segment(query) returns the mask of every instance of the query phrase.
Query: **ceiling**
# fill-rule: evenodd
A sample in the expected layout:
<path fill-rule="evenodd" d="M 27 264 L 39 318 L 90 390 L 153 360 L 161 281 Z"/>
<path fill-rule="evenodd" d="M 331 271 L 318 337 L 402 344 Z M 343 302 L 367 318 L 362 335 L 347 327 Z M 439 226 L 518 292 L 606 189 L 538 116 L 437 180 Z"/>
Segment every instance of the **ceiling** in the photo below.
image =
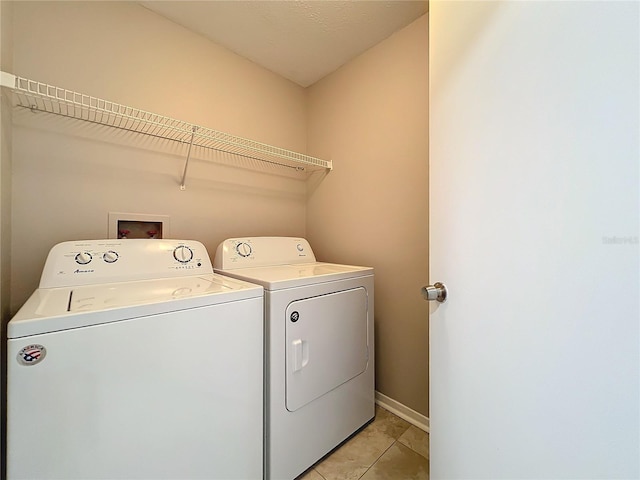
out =
<path fill-rule="evenodd" d="M 272 0 L 268 1 L 250 0 L 212 0 L 208 1 L 145 1 L 139 2 L 145 7 L 268 69 L 304 87 L 309 86 L 410 23 L 428 11 L 428 1 L 414 0 Z"/>

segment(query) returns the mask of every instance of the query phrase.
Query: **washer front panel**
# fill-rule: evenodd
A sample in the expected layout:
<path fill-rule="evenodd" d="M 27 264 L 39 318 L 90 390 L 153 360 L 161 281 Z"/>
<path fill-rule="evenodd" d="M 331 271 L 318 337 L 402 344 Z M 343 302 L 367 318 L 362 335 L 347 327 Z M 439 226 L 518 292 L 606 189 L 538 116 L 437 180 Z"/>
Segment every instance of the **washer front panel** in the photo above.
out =
<path fill-rule="evenodd" d="M 262 297 L 122 321 L 8 340 L 8 424 L 7 459 L 8 479 L 69 480 L 104 479 L 125 480 L 214 479 L 259 480 L 263 478 L 263 302 Z M 23 366 L 16 356 L 29 344 L 46 347 L 46 357 L 33 366 Z"/>

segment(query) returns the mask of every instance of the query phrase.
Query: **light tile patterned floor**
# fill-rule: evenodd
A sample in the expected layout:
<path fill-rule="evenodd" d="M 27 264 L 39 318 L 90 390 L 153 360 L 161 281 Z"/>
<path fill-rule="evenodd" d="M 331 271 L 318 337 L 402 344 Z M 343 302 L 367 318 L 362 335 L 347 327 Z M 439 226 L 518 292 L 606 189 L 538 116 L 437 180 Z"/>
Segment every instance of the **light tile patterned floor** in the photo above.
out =
<path fill-rule="evenodd" d="M 321 460 L 296 480 L 429 480 L 429 435 L 425 432 L 377 405 L 376 416 L 374 421 L 326 457 Z"/>

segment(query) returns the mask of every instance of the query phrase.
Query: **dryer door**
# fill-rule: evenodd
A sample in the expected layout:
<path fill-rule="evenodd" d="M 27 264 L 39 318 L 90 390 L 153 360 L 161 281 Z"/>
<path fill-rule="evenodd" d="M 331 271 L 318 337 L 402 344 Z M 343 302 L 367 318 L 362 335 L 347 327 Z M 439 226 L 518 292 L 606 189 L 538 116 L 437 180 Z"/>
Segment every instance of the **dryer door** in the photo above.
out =
<path fill-rule="evenodd" d="M 367 291 L 362 287 L 295 301 L 288 305 L 286 312 L 286 408 L 290 411 L 294 411 L 357 376 L 366 370 L 368 361 L 367 328 Z"/>

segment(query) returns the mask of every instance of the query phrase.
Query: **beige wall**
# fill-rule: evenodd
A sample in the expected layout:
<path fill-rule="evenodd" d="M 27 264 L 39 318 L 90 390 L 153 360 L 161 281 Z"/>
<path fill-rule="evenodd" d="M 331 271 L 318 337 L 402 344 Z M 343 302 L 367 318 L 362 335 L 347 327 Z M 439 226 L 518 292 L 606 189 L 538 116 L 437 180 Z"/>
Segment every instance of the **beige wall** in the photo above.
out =
<path fill-rule="evenodd" d="M 199 238 L 213 254 L 218 243 L 229 236 L 260 235 L 284 235 L 301 236 L 305 234 L 306 183 L 298 178 L 243 169 L 233 169 L 197 158 L 212 159 L 198 151 L 189 167 L 186 192 L 178 188 L 187 146 L 172 144 L 44 114 L 22 110 L 14 113 L 13 146 L 12 311 L 16 311 L 36 286 L 49 247 L 63 240 L 106 237 L 109 211 L 170 215 L 172 237 Z M 14 73 L 22 76 L 296 151 L 306 151 L 306 100 L 304 89 L 234 54 L 136 4 L 115 2 L 14 2 Z"/>
<path fill-rule="evenodd" d="M 428 304 L 421 299 L 420 288 L 428 281 L 428 16 L 425 15 L 309 89 L 308 154 L 334 160 L 334 170 L 310 189 L 307 210 L 307 236 L 320 260 L 369 265 L 375 268 L 376 303 L 375 307 L 377 390 L 424 415 L 428 415 Z"/>
<path fill-rule="evenodd" d="M 2 92 L 0 107 L 0 277 L 1 281 L 0 292 L 0 316 L 2 320 L 2 326 L 8 319 L 9 314 L 10 280 L 11 212 L 11 190 L 12 116 L 11 99 L 7 92 Z M 13 53 L 12 16 L 13 4 L 9 2 L 0 2 L 0 71 L 10 71 L 13 67 Z"/>
<path fill-rule="evenodd" d="M 10 317 L 11 255 L 11 175 L 12 111 L 10 99 L 6 92 L 2 92 L 0 98 L 0 360 L 0 473 L 0 477 L 4 478 L 5 471 L 4 456 L 5 448 L 6 408 L 6 363 L 4 358 L 6 334 L 6 324 Z M 6 71 L 12 69 L 12 4 L 0 1 L 0 70 Z"/>

